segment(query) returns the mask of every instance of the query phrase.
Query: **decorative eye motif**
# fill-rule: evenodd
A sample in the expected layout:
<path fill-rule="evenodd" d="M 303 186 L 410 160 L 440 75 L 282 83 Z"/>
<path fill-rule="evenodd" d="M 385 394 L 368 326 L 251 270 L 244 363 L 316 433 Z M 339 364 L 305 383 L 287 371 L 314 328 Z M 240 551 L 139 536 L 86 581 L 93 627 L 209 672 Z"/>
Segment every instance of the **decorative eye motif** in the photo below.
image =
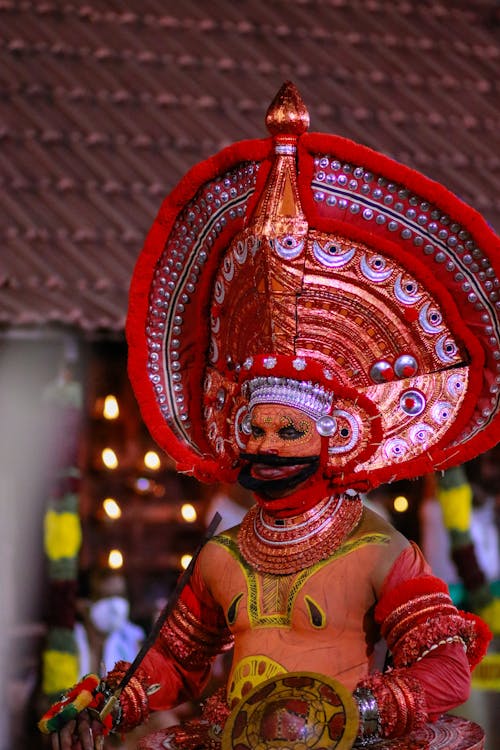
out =
<path fill-rule="evenodd" d="M 409 451 L 409 446 L 407 442 L 401 438 L 394 438 L 387 440 L 384 446 L 384 452 L 387 458 L 391 460 L 400 459 L 404 457 Z"/>
<path fill-rule="evenodd" d="M 424 331 L 429 334 L 436 334 L 441 332 L 444 327 L 442 323 L 442 316 L 439 310 L 431 306 L 431 303 L 427 302 L 423 306 L 419 313 L 419 322 Z"/>
<path fill-rule="evenodd" d="M 249 436 L 250 435 L 252 431 L 251 424 L 251 418 L 250 413 L 247 413 L 241 422 L 241 429 L 242 433 Z"/>
<path fill-rule="evenodd" d="M 414 279 L 408 276 L 404 277 L 401 273 L 396 280 L 394 287 L 394 292 L 397 299 L 400 302 L 404 305 L 414 305 L 422 296 L 418 289 L 418 284 Z"/>
<path fill-rule="evenodd" d="M 449 377 L 447 381 L 447 390 L 450 396 L 454 399 L 456 399 L 464 393 L 466 385 L 464 376 L 460 374 L 454 374 Z"/>
<path fill-rule="evenodd" d="M 217 279 L 214 286 L 214 299 L 218 304 L 222 304 L 224 300 L 225 296 L 225 289 L 223 284 L 221 280 Z"/>
<path fill-rule="evenodd" d="M 251 432 L 251 416 L 246 403 L 237 409 L 234 419 L 234 423 L 235 431 L 234 429 L 236 443 L 241 450 L 246 449 L 246 441 Z"/>
<path fill-rule="evenodd" d="M 204 392 L 207 393 L 209 392 L 212 386 L 212 377 L 208 372 L 205 377 L 204 384 Z"/>
<path fill-rule="evenodd" d="M 277 253 L 281 257 L 286 260 L 292 260 L 298 257 L 301 253 L 304 247 L 304 238 L 299 239 L 291 235 L 287 235 L 281 238 L 275 238 L 270 241 L 270 245 Z"/>
<path fill-rule="evenodd" d="M 369 257 L 363 255 L 360 262 L 360 268 L 363 275 L 369 280 L 375 283 L 380 283 L 385 281 L 390 277 L 393 272 L 393 268 L 387 268 L 386 259 L 379 255 Z"/>
<path fill-rule="evenodd" d="M 247 258 L 248 252 L 248 248 L 247 241 L 239 240 L 236 244 L 233 251 L 235 259 L 240 265 L 244 264 Z"/>
<path fill-rule="evenodd" d="M 219 412 L 220 411 L 222 410 L 226 401 L 226 393 L 225 389 L 221 387 L 221 388 L 218 389 L 216 396 L 216 408 Z"/>
<path fill-rule="evenodd" d="M 436 423 L 441 425 L 445 423 L 450 417 L 453 411 L 452 406 L 449 402 L 437 402 L 432 408 L 431 413 L 433 418 Z"/>
<path fill-rule="evenodd" d="M 354 415 L 342 409 L 334 409 L 331 416 L 335 422 L 337 428 L 334 434 L 335 438 L 334 444 L 329 446 L 328 450 L 329 454 L 333 455 L 344 454 L 352 450 L 358 441 L 360 434 L 360 430 L 359 425 Z"/>
<path fill-rule="evenodd" d="M 217 454 L 221 455 L 224 451 L 224 439 L 220 436 L 216 438 L 215 445 L 215 449 Z"/>
<path fill-rule="evenodd" d="M 424 423 L 420 423 L 410 428 L 409 432 L 410 438 L 413 444 L 421 446 L 429 443 L 432 439 L 434 432 L 430 425 Z"/>
<path fill-rule="evenodd" d="M 332 241 L 328 241 L 321 245 L 316 239 L 313 243 L 313 252 L 316 259 L 322 264 L 331 268 L 341 268 L 351 261 L 355 254 L 356 250 L 353 246 L 347 250 Z"/>
<path fill-rule="evenodd" d="M 436 344 L 435 349 L 437 355 L 442 363 L 450 364 L 456 361 L 456 357 L 458 353 L 458 348 L 455 341 L 445 334 L 440 337 Z"/>
<path fill-rule="evenodd" d="M 209 359 L 211 363 L 216 363 L 218 360 L 219 356 L 218 347 L 215 339 L 212 335 L 209 350 Z"/>
<path fill-rule="evenodd" d="M 223 262 L 222 271 L 225 280 L 229 282 L 233 279 L 234 275 L 234 263 L 233 259 L 230 255 L 226 255 Z"/>

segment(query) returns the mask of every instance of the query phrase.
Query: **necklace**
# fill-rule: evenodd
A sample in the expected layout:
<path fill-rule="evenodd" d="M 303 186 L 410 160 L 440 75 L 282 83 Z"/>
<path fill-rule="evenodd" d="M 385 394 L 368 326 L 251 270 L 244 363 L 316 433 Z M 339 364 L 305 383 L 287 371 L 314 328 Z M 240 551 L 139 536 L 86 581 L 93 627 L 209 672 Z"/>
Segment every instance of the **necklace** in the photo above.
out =
<path fill-rule="evenodd" d="M 261 572 L 279 575 L 293 573 L 306 568 L 328 557 L 337 550 L 358 525 L 361 519 L 363 508 L 362 502 L 358 496 L 353 499 L 343 494 L 325 498 L 312 508 L 299 515 L 289 518 L 276 518 L 257 505 L 250 510 L 242 521 L 238 535 L 238 543 L 243 557 L 252 567 Z"/>

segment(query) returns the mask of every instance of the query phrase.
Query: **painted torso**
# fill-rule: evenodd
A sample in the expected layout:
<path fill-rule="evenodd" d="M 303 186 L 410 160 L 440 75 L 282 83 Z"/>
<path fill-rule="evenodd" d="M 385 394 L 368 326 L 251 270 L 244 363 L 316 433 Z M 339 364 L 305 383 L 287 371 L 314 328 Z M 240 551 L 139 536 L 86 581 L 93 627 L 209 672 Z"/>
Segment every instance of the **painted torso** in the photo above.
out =
<path fill-rule="evenodd" d="M 251 568 L 238 551 L 236 528 L 214 539 L 203 551 L 202 564 L 204 582 L 215 600 L 223 609 L 228 624 L 235 637 L 234 658 L 228 685 L 229 700 L 239 698 L 254 685 L 278 672 L 291 671 L 315 671 L 334 677 L 351 689 L 367 674 L 375 658 L 374 648 L 378 638 L 373 618 L 373 610 L 381 583 L 391 563 L 403 546 L 391 527 L 370 513 L 363 521 L 355 534 L 349 539 L 329 558 L 296 573 L 281 575 L 260 573 Z"/>

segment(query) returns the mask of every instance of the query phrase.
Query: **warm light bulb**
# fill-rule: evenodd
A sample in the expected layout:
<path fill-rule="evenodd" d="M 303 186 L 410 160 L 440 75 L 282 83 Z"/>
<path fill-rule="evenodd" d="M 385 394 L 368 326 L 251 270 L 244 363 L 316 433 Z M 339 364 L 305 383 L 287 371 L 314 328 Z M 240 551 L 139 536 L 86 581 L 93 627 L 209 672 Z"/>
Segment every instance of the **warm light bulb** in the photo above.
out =
<path fill-rule="evenodd" d="M 118 459 L 113 449 L 106 447 L 102 452 L 102 460 L 107 469 L 114 469 L 118 467 Z"/>
<path fill-rule="evenodd" d="M 181 565 L 184 570 L 187 569 L 192 559 L 192 555 L 188 554 L 186 554 L 182 556 L 181 561 Z"/>
<path fill-rule="evenodd" d="M 115 570 L 121 568 L 123 565 L 124 560 L 121 551 L 117 549 L 114 549 L 109 552 L 108 559 L 108 565 L 110 568 Z"/>
<path fill-rule="evenodd" d="M 119 408 L 117 400 L 114 395 L 107 395 L 104 402 L 103 415 L 106 419 L 111 420 L 118 418 L 119 414 Z"/>
<path fill-rule="evenodd" d="M 108 497 L 103 501 L 102 505 L 105 512 L 108 517 L 114 520 L 120 518 L 122 514 L 121 508 L 117 502 L 114 498 Z"/>
<path fill-rule="evenodd" d="M 148 451 L 144 457 L 144 463 L 147 468 L 151 470 L 158 470 L 161 464 L 159 455 L 154 451 Z"/>
<path fill-rule="evenodd" d="M 399 496 L 394 499 L 393 506 L 395 511 L 402 513 L 408 510 L 409 503 L 406 497 L 402 496 Z"/>
<path fill-rule="evenodd" d="M 187 503 L 181 506 L 181 513 L 182 517 L 185 521 L 190 523 L 196 521 L 197 517 L 197 513 L 196 510 L 192 504 Z"/>

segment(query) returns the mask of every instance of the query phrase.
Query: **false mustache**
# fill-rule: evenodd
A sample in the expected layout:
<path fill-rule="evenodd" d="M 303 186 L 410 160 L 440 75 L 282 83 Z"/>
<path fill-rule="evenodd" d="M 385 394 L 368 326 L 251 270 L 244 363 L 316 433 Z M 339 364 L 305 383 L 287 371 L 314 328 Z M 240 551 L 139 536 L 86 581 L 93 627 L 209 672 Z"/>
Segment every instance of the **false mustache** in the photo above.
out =
<path fill-rule="evenodd" d="M 272 454 L 263 454 L 243 453 L 239 453 L 241 458 L 251 464 L 257 464 L 275 467 L 284 466 L 292 466 L 312 463 L 313 462 L 319 460 L 319 455 L 294 457 L 284 457 Z"/>

